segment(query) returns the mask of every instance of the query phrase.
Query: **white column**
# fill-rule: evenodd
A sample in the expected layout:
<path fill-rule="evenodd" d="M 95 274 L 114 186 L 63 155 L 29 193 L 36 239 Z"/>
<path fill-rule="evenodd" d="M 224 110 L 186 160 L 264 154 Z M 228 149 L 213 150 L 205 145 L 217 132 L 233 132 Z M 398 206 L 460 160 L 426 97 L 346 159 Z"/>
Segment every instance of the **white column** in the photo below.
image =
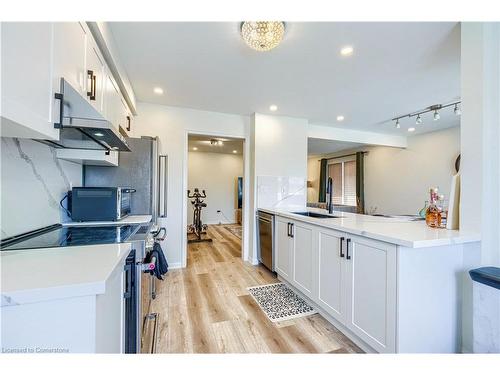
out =
<path fill-rule="evenodd" d="M 500 265 L 500 259 L 500 156 L 499 152 L 500 138 L 500 118 L 499 114 L 500 102 L 500 23 L 461 23 L 461 89 L 462 107 L 461 130 L 461 193 L 460 230 L 480 232 L 483 240 L 479 246 L 466 246 L 464 254 L 464 266 L 465 270 L 484 265 Z M 473 340 L 483 335 L 477 327 L 473 327 L 474 312 L 479 308 L 473 304 L 472 293 L 472 283 L 467 273 L 463 273 L 463 288 L 462 345 L 464 351 L 473 351 Z"/>

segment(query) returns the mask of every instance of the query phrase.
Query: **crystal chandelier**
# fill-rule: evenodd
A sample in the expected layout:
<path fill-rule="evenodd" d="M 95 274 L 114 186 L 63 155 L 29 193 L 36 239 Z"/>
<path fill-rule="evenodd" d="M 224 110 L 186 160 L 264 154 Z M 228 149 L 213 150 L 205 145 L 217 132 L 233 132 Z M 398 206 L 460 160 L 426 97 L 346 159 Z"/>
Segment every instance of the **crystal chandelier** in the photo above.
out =
<path fill-rule="evenodd" d="M 241 34 L 243 39 L 248 46 L 258 51 L 268 51 L 276 47 L 282 41 L 285 30 L 285 26 L 284 22 L 278 21 L 257 21 L 253 22 L 242 22 L 241 27 Z"/>

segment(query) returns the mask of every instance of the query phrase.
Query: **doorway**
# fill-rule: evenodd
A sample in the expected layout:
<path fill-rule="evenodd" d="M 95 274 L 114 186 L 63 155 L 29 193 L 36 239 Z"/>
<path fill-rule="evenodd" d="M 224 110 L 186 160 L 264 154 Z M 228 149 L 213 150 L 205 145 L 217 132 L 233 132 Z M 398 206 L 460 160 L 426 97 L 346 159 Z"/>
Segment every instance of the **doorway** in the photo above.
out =
<path fill-rule="evenodd" d="M 220 136 L 197 134 L 187 134 L 187 164 L 186 173 L 187 177 L 186 206 L 186 262 L 188 267 L 193 262 L 206 265 L 222 259 L 229 259 L 233 257 L 243 259 L 243 236 L 244 174 L 245 170 L 244 155 L 244 139 Z"/>

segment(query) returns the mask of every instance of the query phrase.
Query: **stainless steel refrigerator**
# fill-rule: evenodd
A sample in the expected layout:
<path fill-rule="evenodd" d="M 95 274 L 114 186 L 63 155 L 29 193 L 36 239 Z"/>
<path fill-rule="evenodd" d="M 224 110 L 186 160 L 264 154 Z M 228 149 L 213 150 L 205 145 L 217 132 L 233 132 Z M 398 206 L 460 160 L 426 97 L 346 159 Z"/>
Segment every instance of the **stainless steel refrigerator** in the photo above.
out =
<path fill-rule="evenodd" d="M 93 187 L 117 186 L 135 188 L 136 192 L 132 195 L 131 204 L 131 215 L 137 215 L 148 214 L 153 216 L 152 223 L 157 223 L 157 218 L 166 217 L 167 211 L 167 155 L 159 155 L 158 139 L 154 137 L 143 137 L 139 138 L 127 138 L 127 143 L 132 152 L 120 152 L 118 167 L 92 166 L 83 166 L 83 185 Z"/>

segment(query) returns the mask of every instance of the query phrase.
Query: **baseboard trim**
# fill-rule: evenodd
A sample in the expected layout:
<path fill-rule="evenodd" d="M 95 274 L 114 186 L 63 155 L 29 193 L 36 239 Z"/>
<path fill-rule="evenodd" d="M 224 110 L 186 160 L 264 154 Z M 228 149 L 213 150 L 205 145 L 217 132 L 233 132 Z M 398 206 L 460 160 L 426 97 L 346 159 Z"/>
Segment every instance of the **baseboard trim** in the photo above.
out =
<path fill-rule="evenodd" d="M 171 269 L 176 269 L 185 268 L 183 267 L 181 262 L 177 262 L 175 263 L 169 263 L 169 264 L 168 268 Z"/>

